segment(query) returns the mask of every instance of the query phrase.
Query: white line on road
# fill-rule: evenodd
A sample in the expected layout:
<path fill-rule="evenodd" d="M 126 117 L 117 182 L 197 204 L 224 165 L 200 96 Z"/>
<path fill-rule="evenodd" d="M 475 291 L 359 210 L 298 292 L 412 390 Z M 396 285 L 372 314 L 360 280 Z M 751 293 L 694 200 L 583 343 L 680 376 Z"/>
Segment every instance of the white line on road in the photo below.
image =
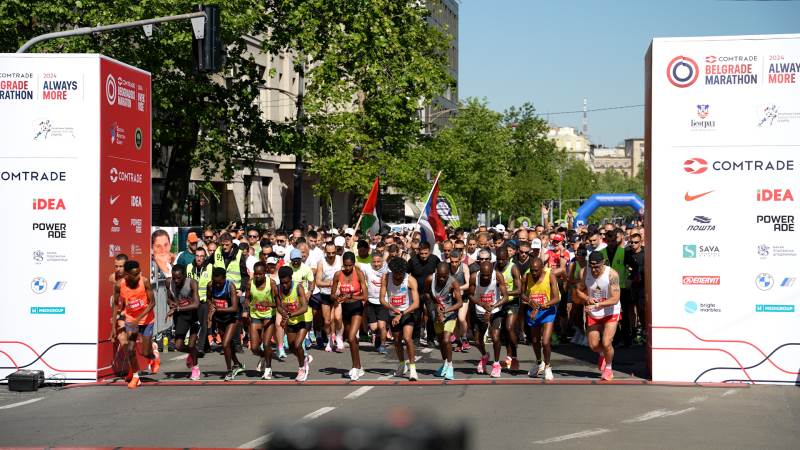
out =
<path fill-rule="evenodd" d="M 242 449 L 247 448 L 259 448 L 271 440 L 272 433 L 268 433 L 253 440 L 243 444 L 238 447 Z M 319 417 L 331 411 L 335 410 L 335 407 L 324 407 L 306 415 L 297 421 L 297 423 L 304 423 L 310 421 Z"/>
<path fill-rule="evenodd" d="M 174 361 L 186 359 L 188 355 L 186 354 L 175 357 L 171 358 L 170 357 L 170 361 Z"/>
<path fill-rule="evenodd" d="M 422 349 L 421 348 L 421 353 L 426 354 L 430 353 L 434 350 L 431 348 L 427 347 Z"/>
<path fill-rule="evenodd" d="M 722 395 L 722 397 L 724 397 L 736 394 L 740 390 L 736 389 L 732 389 L 725 391 Z"/>
<path fill-rule="evenodd" d="M 660 409 L 647 412 L 639 416 L 629 419 L 621 421 L 627 424 L 644 422 L 650 420 L 660 418 L 673 416 L 690 412 L 697 408 L 691 407 L 686 409 L 677 411 Z"/>
<path fill-rule="evenodd" d="M 40 401 L 44 399 L 44 397 L 40 397 L 38 398 L 34 398 L 29 400 L 11 404 L 3 406 L 0 406 L 0 410 L 9 409 L 33 403 Z"/>
<path fill-rule="evenodd" d="M 535 441 L 534 440 L 534 444 L 547 444 L 560 442 L 572 439 L 584 438 L 598 435 L 610 432 L 613 430 L 602 428 L 596 428 L 566 435 L 559 436 L 543 440 Z"/>
<path fill-rule="evenodd" d="M 687 402 L 690 404 L 694 404 L 702 402 L 708 399 L 708 397 L 706 396 L 696 396 L 698 397 L 693 397 L 688 400 Z"/>
<path fill-rule="evenodd" d="M 346 400 L 355 399 L 368 392 L 374 388 L 374 386 L 363 386 L 347 395 L 344 399 Z"/>

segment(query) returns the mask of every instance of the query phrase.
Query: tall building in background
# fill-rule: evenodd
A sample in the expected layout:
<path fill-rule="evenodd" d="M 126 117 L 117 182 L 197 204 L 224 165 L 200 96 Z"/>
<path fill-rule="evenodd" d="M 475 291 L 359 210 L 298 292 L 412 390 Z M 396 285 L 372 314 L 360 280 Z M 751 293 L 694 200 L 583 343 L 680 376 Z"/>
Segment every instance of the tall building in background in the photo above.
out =
<path fill-rule="evenodd" d="M 564 149 L 569 157 L 586 162 L 587 164 L 591 164 L 590 149 L 591 143 L 586 135 L 571 127 L 554 127 L 548 131 L 547 137 L 554 142 L 559 149 Z"/>
<path fill-rule="evenodd" d="M 458 43 L 459 25 L 458 21 L 459 3 L 455 0 L 430 0 L 425 3 L 431 12 L 429 23 L 451 37 L 448 53 L 448 66 L 450 74 L 455 79 L 455 86 L 447 90 L 444 94 L 433 99 L 430 105 L 427 106 L 421 111 L 425 134 L 430 134 L 442 129 L 449 123 L 449 119 L 456 114 L 458 106 L 458 92 L 457 88 L 458 76 Z"/>

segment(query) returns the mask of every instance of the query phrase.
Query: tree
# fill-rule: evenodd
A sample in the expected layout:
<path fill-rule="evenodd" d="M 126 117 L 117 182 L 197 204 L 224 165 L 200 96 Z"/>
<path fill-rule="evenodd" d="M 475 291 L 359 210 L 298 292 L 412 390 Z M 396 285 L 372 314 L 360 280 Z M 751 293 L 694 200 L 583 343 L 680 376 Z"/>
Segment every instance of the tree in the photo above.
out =
<path fill-rule="evenodd" d="M 198 73 L 193 69 L 191 27 L 188 21 L 167 23 L 154 27 L 153 38 L 146 38 L 140 28 L 100 34 L 54 40 L 34 46 L 33 52 L 98 52 L 151 72 L 153 107 L 153 160 L 167 159 L 168 163 L 162 168 L 166 175 L 157 222 L 162 225 L 177 225 L 184 211 L 192 167 L 200 167 L 208 179 L 216 173 L 229 180 L 239 161 L 255 159 L 263 149 L 285 150 L 283 146 L 269 144 L 282 138 L 283 125 L 264 122 L 256 102 L 259 92 L 255 82 L 259 73 L 257 65 L 248 53 L 242 36 L 251 31 L 257 18 L 264 14 L 263 6 L 255 0 L 219 0 L 226 62 L 221 76 Z M 32 1 L 10 0 L 0 4 L 0 26 L 4 31 L 0 37 L 0 51 L 13 52 L 25 41 L 37 35 L 76 27 L 123 22 L 182 13 L 193 11 L 195 2 L 183 0 L 120 1 L 86 0 L 71 1 L 65 0 Z"/>

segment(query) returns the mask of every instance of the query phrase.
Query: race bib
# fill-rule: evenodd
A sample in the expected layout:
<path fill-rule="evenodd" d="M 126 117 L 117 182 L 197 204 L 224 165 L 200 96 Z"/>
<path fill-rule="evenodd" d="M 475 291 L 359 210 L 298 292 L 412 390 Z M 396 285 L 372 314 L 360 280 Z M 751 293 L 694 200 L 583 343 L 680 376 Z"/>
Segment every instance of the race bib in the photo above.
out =
<path fill-rule="evenodd" d="M 144 299 L 135 298 L 128 300 L 126 308 L 132 314 L 130 315 L 135 315 L 145 309 L 146 305 Z"/>
<path fill-rule="evenodd" d="M 540 305 L 544 305 L 546 303 L 547 299 L 546 295 L 540 293 L 530 294 L 530 300 L 535 303 Z"/>
<path fill-rule="evenodd" d="M 267 304 L 263 303 L 256 303 L 255 305 L 255 309 L 260 312 L 265 312 L 269 310 L 270 308 Z"/>
<path fill-rule="evenodd" d="M 404 305 L 405 301 L 406 295 L 396 295 L 390 297 L 390 304 L 393 306 L 400 306 Z"/>
<path fill-rule="evenodd" d="M 215 308 L 219 309 L 223 309 L 228 307 L 228 302 L 224 299 L 213 299 L 213 301 Z"/>
<path fill-rule="evenodd" d="M 444 305 L 445 303 L 445 296 L 436 296 L 436 302 L 441 305 Z"/>
<path fill-rule="evenodd" d="M 340 285 L 340 294 L 344 294 L 345 295 L 354 293 L 354 291 L 352 285 L 348 284 L 342 284 L 344 285 Z"/>
<path fill-rule="evenodd" d="M 178 303 L 178 305 L 182 307 L 189 306 L 191 302 L 191 300 L 189 299 L 180 299 Z"/>
<path fill-rule="evenodd" d="M 485 293 L 480 296 L 479 302 L 490 306 L 494 304 L 495 302 L 495 297 L 494 293 L 489 292 L 491 293 Z"/>
<path fill-rule="evenodd" d="M 288 303 L 286 306 L 288 311 L 290 312 L 294 312 L 297 311 L 298 307 L 298 304 L 296 303 Z"/>

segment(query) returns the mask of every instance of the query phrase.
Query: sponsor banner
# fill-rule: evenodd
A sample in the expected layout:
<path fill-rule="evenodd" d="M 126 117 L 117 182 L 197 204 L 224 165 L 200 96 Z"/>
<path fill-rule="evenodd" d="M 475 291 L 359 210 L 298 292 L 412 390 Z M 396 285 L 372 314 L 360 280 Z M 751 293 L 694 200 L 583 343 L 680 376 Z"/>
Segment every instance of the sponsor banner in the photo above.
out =
<path fill-rule="evenodd" d="M 795 341 L 800 318 L 795 312 L 800 243 L 796 204 L 800 174 L 800 98 L 797 94 L 800 69 L 800 35 L 654 39 L 646 59 L 646 136 L 648 260 L 648 293 L 651 304 L 651 375 L 656 381 L 796 383 L 800 354 L 784 344 Z M 742 364 L 735 369 L 731 357 Z"/>

